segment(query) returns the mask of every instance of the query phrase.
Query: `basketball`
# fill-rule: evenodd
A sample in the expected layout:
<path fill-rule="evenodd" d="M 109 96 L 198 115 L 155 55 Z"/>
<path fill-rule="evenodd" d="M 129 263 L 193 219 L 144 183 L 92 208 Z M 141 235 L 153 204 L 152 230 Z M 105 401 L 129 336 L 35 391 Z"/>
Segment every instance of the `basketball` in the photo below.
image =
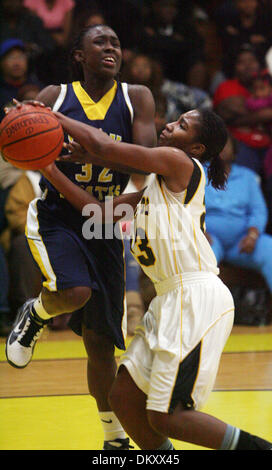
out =
<path fill-rule="evenodd" d="M 53 162 L 59 155 L 63 146 L 64 136 L 62 127 L 55 116 L 52 111 L 40 106 L 22 105 L 21 107 L 12 109 L 3 119 L 0 126 L 0 148 L 3 158 L 14 166 L 21 169 L 28 170 L 38 170 Z"/>

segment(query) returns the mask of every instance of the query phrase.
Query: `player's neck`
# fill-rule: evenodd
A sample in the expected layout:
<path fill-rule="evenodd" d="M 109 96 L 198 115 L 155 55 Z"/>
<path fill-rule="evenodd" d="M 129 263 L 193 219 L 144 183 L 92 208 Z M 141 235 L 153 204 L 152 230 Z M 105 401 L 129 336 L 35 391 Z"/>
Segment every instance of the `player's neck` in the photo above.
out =
<path fill-rule="evenodd" d="M 86 80 L 81 82 L 81 85 L 88 94 L 92 99 L 92 100 L 96 102 L 98 101 L 111 89 L 114 84 L 114 79 L 112 78 L 106 81 L 102 82 L 101 78 L 100 80 L 93 78 L 88 80 Z"/>

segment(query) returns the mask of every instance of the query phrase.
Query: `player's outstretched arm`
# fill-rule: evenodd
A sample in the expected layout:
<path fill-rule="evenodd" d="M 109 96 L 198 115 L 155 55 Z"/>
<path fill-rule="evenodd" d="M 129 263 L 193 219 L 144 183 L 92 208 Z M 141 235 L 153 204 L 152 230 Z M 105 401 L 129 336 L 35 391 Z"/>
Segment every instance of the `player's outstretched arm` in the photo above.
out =
<path fill-rule="evenodd" d="M 60 160 L 66 162 L 87 163 L 91 163 L 95 165 L 101 166 L 105 166 L 105 160 L 87 152 L 83 147 L 76 142 L 70 143 L 64 143 L 64 146 L 68 153 L 60 156 Z M 132 168 L 131 166 L 119 164 L 111 162 L 108 162 L 107 167 L 113 170 L 115 170 L 125 174 L 134 174 L 132 173 L 146 174 L 146 172 Z"/>
<path fill-rule="evenodd" d="M 41 172 L 75 209 L 82 213 L 83 210 L 86 205 L 93 204 L 100 207 L 102 216 L 102 222 L 115 222 L 122 218 L 122 220 L 126 220 L 126 214 L 129 221 L 133 215 L 134 210 L 140 200 L 143 193 L 144 189 L 138 192 L 122 194 L 122 195 L 115 197 L 108 201 L 104 202 L 100 202 L 92 195 L 75 184 L 69 179 L 56 167 L 55 163 L 52 163 L 45 168 L 40 170 Z M 121 204 L 129 206 L 130 210 L 127 210 L 125 215 L 121 210 L 119 215 L 115 216 L 111 220 L 107 220 L 107 214 L 111 216 L 112 212 L 111 210 L 107 210 L 107 205 L 112 204 L 113 214 L 118 205 L 122 208 Z"/>
<path fill-rule="evenodd" d="M 167 184 L 170 182 L 175 187 L 175 191 L 182 191 L 188 186 L 193 170 L 194 165 L 190 158 L 182 151 L 178 149 L 170 147 L 161 147 L 151 148 L 138 145 L 116 142 L 105 133 L 100 130 L 74 120 L 56 112 L 55 114 L 62 125 L 64 130 L 70 135 L 91 154 L 103 159 L 106 165 L 110 162 L 127 165 L 147 173 L 155 173 L 163 176 Z"/>

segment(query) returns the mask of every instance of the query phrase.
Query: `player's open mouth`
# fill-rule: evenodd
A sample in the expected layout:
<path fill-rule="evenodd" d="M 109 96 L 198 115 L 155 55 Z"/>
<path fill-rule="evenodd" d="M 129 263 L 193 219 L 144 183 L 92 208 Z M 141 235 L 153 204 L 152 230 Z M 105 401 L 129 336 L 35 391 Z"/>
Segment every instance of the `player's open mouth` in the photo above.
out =
<path fill-rule="evenodd" d="M 111 65 L 112 66 L 116 64 L 116 60 L 115 58 L 111 56 L 106 56 L 108 57 L 104 57 L 102 61 L 108 65 Z"/>

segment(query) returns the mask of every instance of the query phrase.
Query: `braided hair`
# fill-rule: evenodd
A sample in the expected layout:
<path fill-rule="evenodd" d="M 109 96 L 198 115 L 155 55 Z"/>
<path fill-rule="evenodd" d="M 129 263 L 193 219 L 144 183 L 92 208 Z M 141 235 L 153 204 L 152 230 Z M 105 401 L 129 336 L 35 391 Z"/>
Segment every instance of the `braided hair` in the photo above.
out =
<path fill-rule="evenodd" d="M 201 155 L 201 163 L 209 163 L 208 168 L 208 181 L 217 189 L 224 189 L 226 184 L 227 176 L 226 166 L 224 160 L 219 156 L 225 146 L 228 138 L 228 132 L 224 122 L 221 117 L 211 110 L 204 110 L 198 109 L 201 118 L 197 133 L 197 140 L 206 147 L 205 153 Z"/>

